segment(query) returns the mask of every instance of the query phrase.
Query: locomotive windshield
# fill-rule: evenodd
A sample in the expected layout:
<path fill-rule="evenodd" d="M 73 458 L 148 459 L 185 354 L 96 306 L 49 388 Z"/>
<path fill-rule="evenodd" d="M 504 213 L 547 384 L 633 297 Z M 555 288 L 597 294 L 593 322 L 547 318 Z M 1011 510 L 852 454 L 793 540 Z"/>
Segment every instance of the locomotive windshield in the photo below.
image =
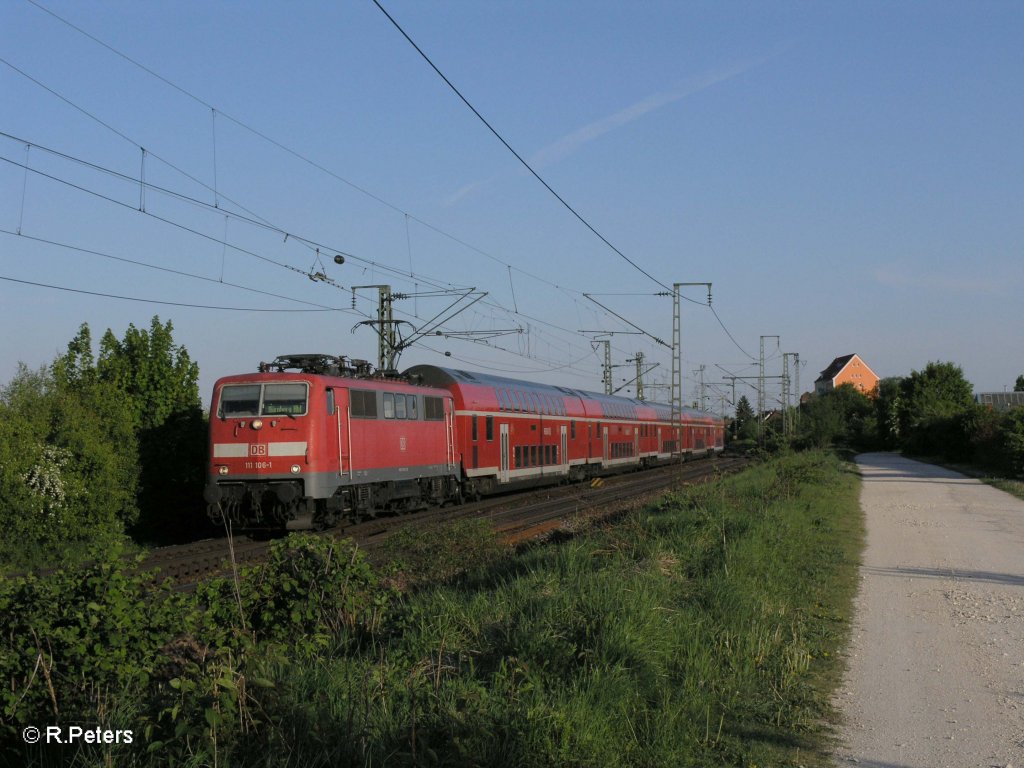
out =
<path fill-rule="evenodd" d="M 265 384 L 262 405 L 262 415 L 303 415 L 306 411 L 307 385 L 300 383 L 291 383 L 287 384 Z"/>
<path fill-rule="evenodd" d="M 222 418 L 286 415 L 296 416 L 306 414 L 308 385 L 301 383 L 268 383 L 266 384 L 250 384 L 226 385 L 222 387 L 217 415 Z"/>

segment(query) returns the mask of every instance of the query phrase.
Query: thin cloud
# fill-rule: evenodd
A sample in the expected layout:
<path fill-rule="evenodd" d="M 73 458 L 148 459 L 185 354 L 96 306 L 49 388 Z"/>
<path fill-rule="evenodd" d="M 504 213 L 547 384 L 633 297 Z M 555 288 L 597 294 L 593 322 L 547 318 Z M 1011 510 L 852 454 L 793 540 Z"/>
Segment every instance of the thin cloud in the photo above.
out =
<path fill-rule="evenodd" d="M 763 60 L 740 63 L 727 68 L 703 74 L 674 90 L 656 93 L 613 114 L 593 122 L 561 138 L 534 154 L 529 162 L 536 168 L 548 166 L 563 159 L 588 143 L 626 125 L 630 124 L 663 107 L 737 76 L 760 64 Z"/>
<path fill-rule="evenodd" d="M 677 88 L 669 91 L 656 93 L 613 114 L 590 123 L 564 136 L 533 154 L 528 160 L 532 167 L 539 169 L 557 163 L 577 151 L 585 145 L 617 129 L 634 122 L 659 109 L 742 74 L 772 58 L 774 55 L 741 62 L 696 76 Z M 453 205 L 477 190 L 495 181 L 499 176 L 482 181 L 468 183 L 442 201 L 445 206 Z"/>

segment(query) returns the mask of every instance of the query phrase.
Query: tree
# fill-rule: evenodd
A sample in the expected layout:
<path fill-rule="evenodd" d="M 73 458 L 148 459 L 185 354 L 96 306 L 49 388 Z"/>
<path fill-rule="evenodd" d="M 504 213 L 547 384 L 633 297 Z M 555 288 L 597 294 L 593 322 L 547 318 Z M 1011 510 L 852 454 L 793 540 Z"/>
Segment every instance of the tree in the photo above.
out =
<path fill-rule="evenodd" d="M 963 434 L 964 415 L 973 405 L 973 387 L 965 378 L 961 368 L 952 363 L 945 362 L 930 362 L 923 371 L 914 371 L 900 383 L 899 426 L 904 448 L 912 453 L 927 454 L 940 454 L 945 448 L 965 444 L 970 436 Z"/>
<path fill-rule="evenodd" d="M 1017 377 L 1014 387 L 1014 392 L 1024 392 L 1024 374 Z"/>
<path fill-rule="evenodd" d="M 901 435 L 900 429 L 901 377 L 888 377 L 879 381 L 877 385 L 877 395 L 874 401 L 876 424 L 876 432 L 878 445 L 883 448 L 892 450 L 899 447 Z"/>
<path fill-rule="evenodd" d="M 756 436 L 756 421 L 753 409 L 745 395 L 740 397 L 736 404 L 735 421 L 736 426 L 735 435 L 741 439 L 754 439 Z"/>
<path fill-rule="evenodd" d="M 749 401 L 745 395 L 741 395 L 737 403 L 735 417 L 737 422 L 741 425 L 753 419 L 754 415 L 752 407 Z"/>
<path fill-rule="evenodd" d="M 816 447 L 826 447 L 847 442 L 858 448 L 866 447 L 873 439 L 873 402 L 857 388 L 848 383 L 811 398 L 804 409 L 805 415 L 801 420 L 802 428 L 801 441 Z"/>
<path fill-rule="evenodd" d="M 163 323 L 154 315 L 147 331 L 131 324 L 120 341 L 109 328 L 101 338 L 98 357 L 94 362 L 90 329 L 86 323 L 82 325 L 77 336 L 69 343 L 67 352 L 53 363 L 54 376 L 71 388 L 86 389 L 96 382 L 119 393 L 121 400 L 130 413 L 138 446 L 139 483 L 138 504 L 141 513 L 137 529 L 143 536 L 160 540 L 179 538 L 185 532 L 205 523 L 201 495 L 206 446 L 205 439 L 206 430 L 198 389 L 198 367 L 184 347 L 174 343 L 172 322 Z"/>
<path fill-rule="evenodd" d="M 172 322 L 163 323 L 154 315 L 148 332 L 129 325 L 123 340 L 118 340 L 109 328 L 102 338 L 96 371 L 99 378 L 112 384 L 129 396 L 135 411 L 136 423 L 141 431 L 164 424 L 174 414 L 200 409 L 198 386 L 198 365 L 191 360 L 185 347 L 174 345 Z M 69 345 L 69 356 L 78 340 Z"/>
<path fill-rule="evenodd" d="M 1018 477 L 1024 477 L 1024 408 L 1019 407 L 1011 410 L 1002 418 L 1001 433 L 1004 449 L 1003 453 L 1008 469 Z"/>

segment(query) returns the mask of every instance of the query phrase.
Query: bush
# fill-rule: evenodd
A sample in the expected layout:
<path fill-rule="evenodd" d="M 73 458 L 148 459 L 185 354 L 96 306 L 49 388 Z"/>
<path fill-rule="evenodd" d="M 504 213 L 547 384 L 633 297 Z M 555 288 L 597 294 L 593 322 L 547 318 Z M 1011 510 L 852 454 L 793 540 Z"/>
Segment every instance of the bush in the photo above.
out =
<path fill-rule="evenodd" d="M 31 372 L 22 367 L 9 385 L 0 391 L 0 524 L 5 532 L 0 552 L 9 567 L 23 568 L 52 566 L 68 560 L 76 545 L 115 541 L 136 518 L 137 449 L 131 418 L 119 396 L 107 385 L 94 381 L 77 388 L 67 387 L 46 371 Z"/>
<path fill-rule="evenodd" d="M 194 621 L 184 597 L 157 583 L 153 574 L 133 574 L 134 561 L 122 558 L 122 550 L 116 547 L 92 550 L 94 561 L 84 567 L 59 571 L 44 577 L 28 576 L 0 581 L 0 616 L 4 617 L 0 648 L 0 679 L 4 684 L 0 695 L 3 717 L 0 721 L 0 733 L 11 738 L 19 726 L 44 722 L 63 723 L 89 721 L 123 695 L 135 693 L 149 684 L 151 670 L 160 666 L 164 647 L 181 629 Z"/>
<path fill-rule="evenodd" d="M 1024 408 L 1014 408 L 1005 415 L 1000 424 L 1000 431 L 1008 470 L 1017 477 L 1024 477 Z"/>
<path fill-rule="evenodd" d="M 215 753 L 218 742 L 256 725 L 262 696 L 272 696 L 271 669 L 362 646 L 391 627 L 399 607 L 394 590 L 380 579 L 351 541 L 295 535 L 274 543 L 268 563 L 240 569 L 238 581 L 228 576 L 204 583 L 195 594 L 183 594 L 159 582 L 155 573 L 135 573 L 137 561 L 124 557 L 118 547 L 92 551 L 93 560 L 85 567 L 0 580 L 0 682 L 0 761 L 11 755 L 24 725 L 102 723 L 115 705 L 131 712 L 131 721 L 138 730 L 137 747 L 156 750 L 172 761 Z"/>
<path fill-rule="evenodd" d="M 256 642 L 286 643 L 293 653 L 304 656 L 343 645 L 357 644 L 387 628 L 396 608 L 397 593 L 390 583 L 381 579 L 352 540 L 335 540 L 329 537 L 294 534 L 272 543 L 267 563 L 239 569 L 237 582 L 233 577 L 223 577 L 200 584 L 196 597 L 205 608 L 206 636 L 217 637 L 221 644 L 230 642 L 223 634 L 224 628 L 231 628 L 235 635 L 247 634 Z"/>

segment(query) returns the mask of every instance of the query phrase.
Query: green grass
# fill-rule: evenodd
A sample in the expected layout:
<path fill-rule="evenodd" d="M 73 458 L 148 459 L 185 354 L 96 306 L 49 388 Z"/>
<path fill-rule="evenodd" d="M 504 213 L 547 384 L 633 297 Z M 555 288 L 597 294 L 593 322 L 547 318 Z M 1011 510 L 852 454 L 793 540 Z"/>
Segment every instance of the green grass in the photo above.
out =
<path fill-rule="evenodd" d="M 297 642 L 259 645 L 232 674 L 231 717 L 208 729 L 200 711 L 177 716 L 199 726 L 150 755 L 146 743 L 130 751 L 75 752 L 76 764 L 162 764 L 173 754 L 175 763 L 200 765 L 333 766 L 748 766 L 827 766 L 831 695 L 840 675 L 863 534 L 856 473 L 833 455 L 810 453 L 779 458 L 730 478 L 670 496 L 645 511 L 557 545 L 540 545 L 518 557 L 509 557 L 477 526 L 466 526 L 449 540 L 480 565 L 460 575 L 452 569 L 457 559 L 431 541 L 406 549 L 403 564 L 422 583 L 434 562 L 447 584 L 410 590 L 388 611 L 389 621 L 367 635 L 339 636 L 334 647 Z M 123 710 L 145 712 L 152 688 L 121 696 Z"/>
<path fill-rule="evenodd" d="M 992 477 L 983 477 L 984 482 L 998 489 L 1008 493 L 1020 499 L 1024 499 L 1024 481 Z"/>
<path fill-rule="evenodd" d="M 288 721 L 308 724 L 274 744 L 294 764 L 516 766 L 762 766 L 827 764 L 829 695 L 839 679 L 862 537 L 856 475 L 836 459 L 819 453 L 781 459 L 725 481 L 667 498 L 658 508 L 558 546 L 542 546 L 522 557 L 480 570 L 453 584 L 412 595 L 403 630 L 369 652 L 316 665 L 281 668 L 277 679 L 289 681 Z"/>

